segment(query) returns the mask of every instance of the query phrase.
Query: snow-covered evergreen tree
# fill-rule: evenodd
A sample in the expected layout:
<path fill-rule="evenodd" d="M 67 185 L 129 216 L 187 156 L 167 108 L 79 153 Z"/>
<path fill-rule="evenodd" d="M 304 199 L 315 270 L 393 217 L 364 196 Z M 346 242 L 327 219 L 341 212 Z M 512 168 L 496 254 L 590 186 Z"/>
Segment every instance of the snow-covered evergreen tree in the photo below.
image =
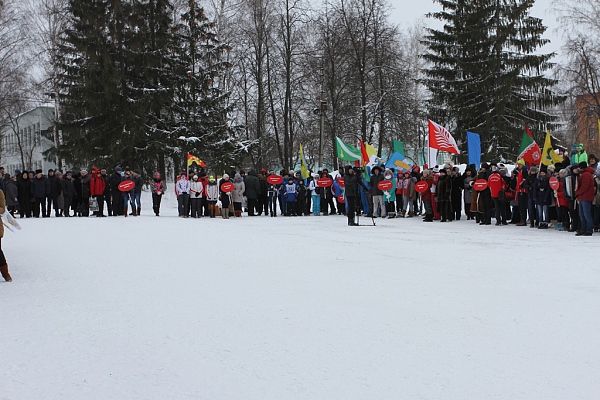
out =
<path fill-rule="evenodd" d="M 549 108 L 561 102 L 562 98 L 551 91 L 557 82 L 545 75 L 554 65 L 550 62 L 554 54 L 539 54 L 539 49 L 549 41 L 542 38 L 546 28 L 540 19 L 529 15 L 534 0 L 436 0 L 442 5 L 443 11 L 432 14 L 433 18 L 444 22 L 444 28 L 440 30 L 430 29 L 424 41 L 429 50 L 424 56 L 432 65 L 427 70 L 425 83 L 431 92 L 430 110 L 432 118 L 453 129 L 462 150 L 466 150 L 465 131 L 470 130 L 481 135 L 483 153 L 490 159 L 514 159 L 518 150 L 521 136 L 525 125 L 542 129 L 547 124 L 556 121 L 556 117 L 547 112 Z"/>

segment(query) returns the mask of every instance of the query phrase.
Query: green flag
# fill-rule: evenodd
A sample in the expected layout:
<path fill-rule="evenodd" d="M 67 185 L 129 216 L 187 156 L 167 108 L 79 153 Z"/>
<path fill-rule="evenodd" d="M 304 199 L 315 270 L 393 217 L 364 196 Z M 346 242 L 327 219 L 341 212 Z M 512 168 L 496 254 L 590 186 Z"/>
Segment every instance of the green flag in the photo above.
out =
<path fill-rule="evenodd" d="M 336 148 L 337 158 L 347 161 L 358 161 L 362 159 L 361 151 L 355 147 L 349 145 L 343 141 L 338 137 L 336 137 Z"/>
<path fill-rule="evenodd" d="M 406 155 L 404 145 L 402 141 L 394 140 L 393 141 L 393 152 L 399 153 L 403 155 Z"/>

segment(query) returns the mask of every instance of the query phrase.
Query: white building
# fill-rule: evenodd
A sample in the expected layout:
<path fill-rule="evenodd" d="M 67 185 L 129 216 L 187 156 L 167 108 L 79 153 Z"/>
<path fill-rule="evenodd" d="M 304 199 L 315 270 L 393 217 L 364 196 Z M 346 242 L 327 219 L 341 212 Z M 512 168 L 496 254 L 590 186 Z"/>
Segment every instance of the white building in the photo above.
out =
<path fill-rule="evenodd" d="M 40 106 L 18 116 L 15 120 L 6 124 L 1 131 L 0 165 L 5 167 L 5 171 L 13 175 L 16 169 L 23 170 L 31 170 L 42 169 L 46 175 L 48 169 L 56 169 L 57 166 L 54 159 L 48 160 L 44 158 L 43 153 L 54 146 L 53 138 L 53 124 L 55 113 L 54 107 L 50 106 Z"/>

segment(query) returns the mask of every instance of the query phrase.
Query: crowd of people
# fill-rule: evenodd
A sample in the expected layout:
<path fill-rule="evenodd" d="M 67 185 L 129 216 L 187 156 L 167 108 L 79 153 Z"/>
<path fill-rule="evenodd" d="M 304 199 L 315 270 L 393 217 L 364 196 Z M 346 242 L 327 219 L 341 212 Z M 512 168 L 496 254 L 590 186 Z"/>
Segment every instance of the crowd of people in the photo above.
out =
<path fill-rule="evenodd" d="M 496 227 L 511 224 L 547 229 L 553 228 L 588 236 L 600 228 L 600 195 L 597 188 L 600 181 L 600 169 L 595 155 L 587 155 L 580 144 L 570 160 L 565 153 L 563 162 L 548 166 L 528 166 L 520 159 L 514 169 L 499 163 L 484 163 L 478 170 L 471 164 L 462 173 L 459 167 L 446 164 L 440 167 L 415 166 L 402 172 L 375 165 L 367 175 L 362 168 L 342 167 L 332 173 L 326 168 L 303 179 L 300 172 L 282 170 L 277 174 L 268 170 L 232 171 L 216 178 L 205 171 L 181 171 L 173 188 L 178 201 L 178 213 L 181 218 L 221 217 L 226 220 L 231 216 L 294 216 L 347 215 L 349 225 L 354 225 L 356 213 L 375 218 L 412 218 L 421 214 L 425 222 L 448 222 L 465 217 L 483 225 L 491 225 L 493 217 Z M 90 174 L 85 168 L 76 173 L 49 170 L 45 176 L 42 171 L 16 171 L 13 177 L 0 168 L 0 188 L 5 193 L 7 211 L 22 218 L 49 217 L 97 216 L 137 216 L 141 214 L 141 195 L 145 183 L 140 170 L 117 166 L 110 175 L 106 169 L 93 167 Z M 149 184 L 155 216 L 160 216 L 161 199 L 168 189 L 159 172 L 155 172 Z M 332 185 L 320 187 L 318 180 L 330 177 Z M 556 189 L 550 188 L 550 179 L 554 176 L 559 181 Z M 488 184 L 479 191 L 475 182 L 484 179 Z M 133 182 L 125 192 L 120 185 L 125 181 Z M 425 182 L 427 189 L 417 191 L 418 182 Z M 388 190 L 382 190 L 379 184 L 389 180 Z M 268 178 L 273 175 L 280 177 L 279 181 Z"/>
<path fill-rule="evenodd" d="M 182 171 L 176 180 L 174 190 L 177 197 L 179 218 L 223 217 L 264 216 L 274 217 L 346 215 L 349 227 L 356 225 L 356 214 L 374 218 L 411 218 L 421 215 L 424 222 L 450 222 L 464 217 L 481 225 L 508 225 L 573 232 L 578 236 L 591 236 L 600 230 L 600 167 L 597 156 L 584 152 L 583 145 L 574 146 L 571 159 L 565 152 L 562 161 L 553 165 L 527 165 L 522 159 L 512 168 L 500 163 L 482 163 L 478 170 L 473 163 L 463 171 L 458 167 L 447 164 L 433 167 L 413 165 L 410 170 L 398 171 L 375 165 L 367 175 L 362 167 L 346 166 L 331 174 L 327 169 L 302 177 L 301 172 L 282 170 L 277 174 L 268 170 L 232 171 L 216 178 L 205 171 Z M 45 176 L 42 170 L 28 171 L 16 170 L 12 176 L 0 166 L 0 214 L 10 213 L 11 217 L 32 218 L 67 217 L 139 216 L 141 212 L 141 194 L 145 184 L 140 170 L 117 166 L 111 174 L 104 168 L 81 169 L 78 173 L 49 170 Z M 168 189 L 159 172 L 154 172 L 150 185 L 154 214 L 159 217 L 162 197 Z M 12 281 L 1 245 L 5 225 L 0 224 L 0 272 L 5 281 Z"/>

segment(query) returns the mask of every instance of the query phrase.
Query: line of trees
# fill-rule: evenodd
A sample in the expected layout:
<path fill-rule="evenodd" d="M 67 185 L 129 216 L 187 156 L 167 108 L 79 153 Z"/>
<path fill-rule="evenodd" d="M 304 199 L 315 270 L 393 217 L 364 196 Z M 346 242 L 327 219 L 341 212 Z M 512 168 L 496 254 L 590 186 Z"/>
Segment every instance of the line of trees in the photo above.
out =
<path fill-rule="evenodd" d="M 389 0 L 325 0 L 317 5 L 307 0 L 214 0 L 200 4 L 197 0 L 23 0 L 22 7 L 9 7 L 0 0 L 0 19 L 19 14 L 29 52 L 19 51 L 25 44 L 17 44 L 11 56 L 25 64 L 20 83 L 38 81 L 26 98 L 42 98 L 41 92 L 58 94 L 62 142 L 47 155 L 66 159 L 71 165 L 136 165 L 143 168 L 164 170 L 182 167 L 187 151 L 198 156 L 217 171 L 232 167 L 293 168 L 298 166 L 298 145 L 302 143 L 310 167 L 317 168 L 321 115 L 324 111 L 325 164 L 336 168 L 335 135 L 352 144 L 361 139 L 376 146 L 381 154 L 391 151 L 393 138 L 404 141 L 408 149 L 425 146 L 427 117 L 448 126 L 465 150 L 464 132 L 468 129 L 482 134 L 484 152 L 490 158 L 515 159 L 524 125 L 542 128 L 560 122 L 553 111 L 565 98 L 557 94 L 556 80 L 550 77 L 553 54 L 538 54 L 545 41 L 543 21 L 528 14 L 534 0 L 436 0 L 444 10 L 429 16 L 443 23 L 443 29 L 426 29 L 422 22 L 406 28 L 389 22 Z M 9 88 L 2 77 L 11 75 L 0 65 L 0 93 L 27 93 L 17 88 Z M 2 121 L 16 113 L 0 98 Z M 573 16 L 572 0 L 561 0 L 563 15 Z M 16 31 L 0 24 L 0 35 L 14 35 Z M 573 61 L 565 78 L 576 82 Z M 0 48 L 0 57 L 11 53 Z"/>

